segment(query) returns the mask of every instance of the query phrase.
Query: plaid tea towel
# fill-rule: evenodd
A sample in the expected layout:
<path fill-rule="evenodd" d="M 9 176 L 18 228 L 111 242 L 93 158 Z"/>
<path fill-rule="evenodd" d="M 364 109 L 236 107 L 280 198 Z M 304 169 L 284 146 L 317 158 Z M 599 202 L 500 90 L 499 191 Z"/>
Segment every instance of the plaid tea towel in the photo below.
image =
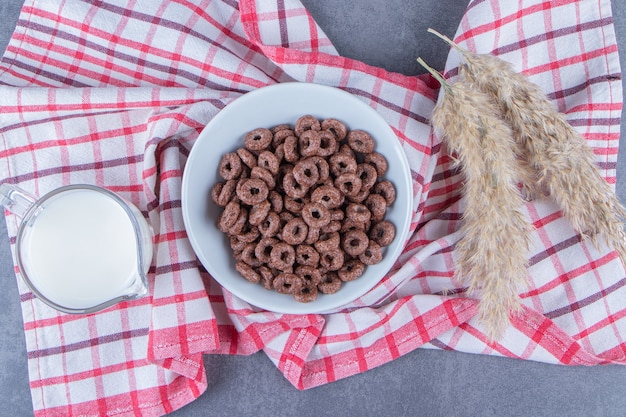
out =
<path fill-rule="evenodd" d="M 208 387 L 202 354 L 249 354 L 263 350 L 295 388 L 306 389 L 366 371 L 420 347 L 446 349 L 571 365 L 624 363 L 626 320 L 624 267 L 610 248 L 595 249 L 577 235 L 550 201 L 530 201 L 524 208 L 534 226 L 529 268 L 530 286 L 522 295 L 524 308 L 499 343 L 488 343 L 476 319 L 476 304 L 453 279 L 453 254 L 462 211 L 461 178 L 440 139 L 431 132 L 429 118 L 438 96 L 437 86 L 427 77 L 407 77 L 341 57 L 299 1 L 208 0 L 128 1 L 116 0 L 26 0 L 15 32 L 0 65 L 0 179 L 39 195 L 65 184 L 92 183 L 113 190 L 139 207 L 154 229 L 155 255 L 149 276 L 151 295 L 141 300 L 124 303 L 90 316 L 70 316 L 51 310 L 33 296 L 18 277 L 34 410 L 37 416 L 160 416 L 191 402 Z M 411 164 L 414 208 L 409 239 L 395 267 L 375 288 L 339 312 L 323 315 L 280 315 L 256 309 L 223 290 L 197 261 L 184 230 L 180 198 L 181 179 L 187 157 L 200 131 L 214 115 L 238 97 L 261 86 L 288 81 L 303 81 L 335 86 L 351 93 L 378 111 L 397 135 Z M 614 184 L 622 103 L 619 63 L 609 1 L 473 0 L 462 19 L 455 40 L 470 50 L 497 54 L 536 81 L 594 149 L 601 173 Z M 11 246 L 15 245 L 18 219 L 5 212 Z M 454 75 L 459 56 L 451 51 L 445 73 Z"/>

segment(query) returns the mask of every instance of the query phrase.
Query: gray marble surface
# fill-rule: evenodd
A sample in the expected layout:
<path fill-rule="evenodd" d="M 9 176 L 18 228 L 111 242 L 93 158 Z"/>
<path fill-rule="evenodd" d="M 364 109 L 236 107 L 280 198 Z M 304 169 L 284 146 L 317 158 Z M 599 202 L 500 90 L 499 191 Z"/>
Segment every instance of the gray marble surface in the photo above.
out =
<path fill-rule="evenodd" d="M 565 367 L 525 361 L 451 352 L 418 349 L 384 366 L 331 384 L 302 392 L 294 389 L 262 353 L 247 357 L 207 356 L 205 360 L 209 382 L 208 390 L 196 401 L 172 414 L 178 417 L 223 416 L 387 416 L 622 416 L 626 415 L 626 366 Z M 436 68 L 442 68 L 448 50 L 431 37 L 423 36 L 427 27 L 434 27 L 449 35 L 453 35 L 466 5 L 466 0 L 433 1 L 423 0 L 302 0 L 342 54 L 391 70 L 411 75 L 422 72 L 414 62 L 418 53 Z M 0 416 L 32 416 L 25 347 L 16 281 L 13 272 L 5 224 L 0 220 L 0 277 L 4 286 L 0 294 L 0 370 Z M 1 0 L 0 5 L 0 50 L 4 50 L 18 17 L 22 0 Z M 623 68 L 626 68 L 626 1 L 613 0 L 613 8 Z M 626 152 L 622 152 L 618 163 L 618 195 L 626 202 Z M 626 123 L 622 122 L 622 131 L 626 133 Z"/>

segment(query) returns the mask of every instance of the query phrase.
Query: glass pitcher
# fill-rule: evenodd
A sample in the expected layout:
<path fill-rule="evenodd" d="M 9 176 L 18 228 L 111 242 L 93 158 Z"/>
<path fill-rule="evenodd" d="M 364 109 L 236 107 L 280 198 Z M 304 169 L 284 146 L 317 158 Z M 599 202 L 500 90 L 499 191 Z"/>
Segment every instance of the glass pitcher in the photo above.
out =
<path fill-rule="evenodd" d="M 137 299 L 148 293 L 147 274 L 153 256 L 152 231 L 144 218 L 136 207 L 111 191 L 92 185 L 70 185 L 53 190 L 39 199 L 18 187 L 5 183 L 0 186 L 1 205 L 22 219 L 17 232 L 16 249 L 16 259 L 21 276 L 32 291 L 41 301 L 62 312 L 84 314 L 96 312 L 119 302 Z"/>

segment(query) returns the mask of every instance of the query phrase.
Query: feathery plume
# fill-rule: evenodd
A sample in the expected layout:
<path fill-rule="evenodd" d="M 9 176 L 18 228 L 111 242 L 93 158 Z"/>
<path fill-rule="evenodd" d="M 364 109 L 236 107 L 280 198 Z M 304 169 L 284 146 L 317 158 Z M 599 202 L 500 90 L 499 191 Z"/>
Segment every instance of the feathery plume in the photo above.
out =
<path fill-rule="evenodd" d="M 623 220 L 626 216 L 626 212 L 611 187 L 600 174 L 595 162 L 595 156 L 582 137 L 567 121 L 564 115 L 557 110 L 538 85 L 530 81 L 525 75 L 515 72 L 508 62 L 489 54 L 476 54 L 462 48 L 447 37 L 430 28 L 428 31 L 439 37 L 460 52 L 465 62 L 460 68 L 461 75 L 477 89 L 492 97 L 506 122 L 510 125 L 516 144 L 516 152 L 525 170 L 531 169 L 522 181 L 536 176 L 537 187 L 529 186 L 536 194 L 547 193 L 559 206 L 564 216 L 583 238 L 590 237 L 594 246 L 598 246 L 598 236 L 602 238 L 619 253 L 623 263 L 626 264 L 626 237 Z"/>
<path fill-rule="evenodd" d="M 514 152 L 514 140 L 510 127 L 499 117 L 500 112 L 491 98 L 482 92 L 473 90 L 469 84 L 464 82 L 450 83 L 418 57 L 418 62 L 428 70 L 441 84 L 444 94 L 433 111 L 432 126 L 442 134 L 452 152 L 456 153 L 460 166 L 465 178 L 464 191 L 466 203 L 461 226 L 461 238 L 455 247 L 456 255 L 455 279 L 468 286 L 468 293 L 476 292 L 479 296 L 479 319 L 484 324 L 486 335 L 492 340 L 497 340 L 510 321 L 510 314 L 515 314 L 520 308 L 518 293 L 527 283 L 527 266 L 530 225 L 521 209 L 524 201 L 517 186 L 516 156 Z"/>

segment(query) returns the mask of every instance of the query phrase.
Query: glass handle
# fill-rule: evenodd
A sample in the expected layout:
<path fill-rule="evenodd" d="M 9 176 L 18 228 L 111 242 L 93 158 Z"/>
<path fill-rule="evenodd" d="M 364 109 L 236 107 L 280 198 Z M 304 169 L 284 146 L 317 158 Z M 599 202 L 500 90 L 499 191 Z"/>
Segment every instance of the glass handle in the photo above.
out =
<path fill-rule="evenodd" d="M 24 218 L 24 217 L 28 211 L 36 201 L 36 197 L 18 187 L 7 183 L 0 184 L 0 204 L 8 210 L 20 218 Z"/>

